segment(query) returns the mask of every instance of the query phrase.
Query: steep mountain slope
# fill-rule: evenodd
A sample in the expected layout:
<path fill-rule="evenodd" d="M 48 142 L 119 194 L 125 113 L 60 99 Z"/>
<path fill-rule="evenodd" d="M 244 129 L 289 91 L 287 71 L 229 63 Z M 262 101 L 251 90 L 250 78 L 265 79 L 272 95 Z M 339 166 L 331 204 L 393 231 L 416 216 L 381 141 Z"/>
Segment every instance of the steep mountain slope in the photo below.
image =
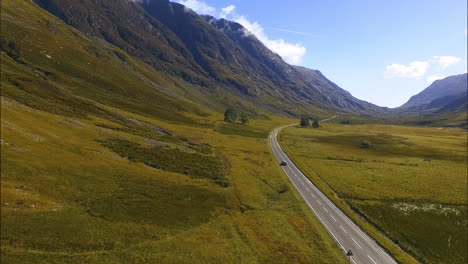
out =
<path fill-rule="evenodd" d="M 199 115 L 203 115 L 203 111 L 186 97 L 176 96 L 177 88 L 171 76 L 160 74 L 143 62 L 130 56 L 121 50 L 104 42 L 96 42 L 87 38 L 78 31 L 64 25 L 61 21 L 49 19 L 41 22 L 40 26 L 26 25 L 18 19 L 16 14 L 12 13 L 8 8 L 2 11 L 2 35 L 1 40 L 2 62 L 2 95 L 20 102 L 31 107 L 57 114 L 65 114 L 77 117 L 85 117 L 89 115 L 108 117 L 108 112 L 91 101 L 129 111 L 167 120 L 192 123 L 192 120 L 184 116 L 187 111 Z M 192 98 L 200 98 L 204 96 L 195 90 L 191 92 Z M 161 87 L 170 87 L 172 92 L 170 96 L 166 90 Z"/>
<path fill-rule="evenodd" d="M 465 110 L 466 112 L 466 107 L 468 102 L 467 99 L 467 91 L 465 90 L 464 92 L 446 96 L 438 98 L 430 102 L 427 106 L 428 109 L 439 109 L 436 111 L 440 112 L 451 111 L 461 111 Z"/>
<path fill-rule="evenodd" d="M 276 84 L 289 87 L 298 100 L 309 100 L 314 105 L 319 105 L 325 108 L 335 108 L 353 112 L 366 113 L 381 113 L 387 110 L 376 106 L 355 98 L 348 92 L 342 89 L 328 79 L 318 71 L 296 66 L 292 66 L 283 61 L 280 56 L 274 53 L 270 50 L 252 34 L 246 30 L 243 26 L 237 23 L 223 19 L 216 19 L 210 16 L 204 16 L 206 20 L 224 33 L 247 53 L 270 71 L 262 71 L 262 76 L 265 76 Z"/>
<path fill-rule="evenodd" d="M 401 120 L 405 120 L 404 124 L 421 125 L 443 126 L 452 127 L 461 127 L 466 129 L 468 126 L 467 114 L 468 104 L 467 89 L 468 91 L 467 73 L 458 75 L 452 76 L 436 81 L 420 93 L 410 98 L 410 100 L 399 108 L 392 109 L 393 113 L 399 116 Z"/>
<path fill-rule="evenodd" d="M 83 0 L 79 1 L 59 0 L 34 0 L 42 7 L 91 37 L 98 37 L 129 52 L 143 60 L 159 71 L 176 76 L 180 76 L 189 83 L 188 89 L 196 89 L 212 95 L 217 94 L 216 102 L 222 101 L 226 104 L 236 103 L 239 98 L 272 112 L 293 115 L 312 113 L 325 116 L 327 111 L 340 111 L 358 113 L 383 113 L 384 109 L 358 100 L 329 82 L 323 75 L 308 74 L 284 62 L 280 57 L 269 50 L 243 27 L 236 23 L 205 16 L 200 16 L 181 5 L 164 0 L 133 1 L 119 0 L 111 3 L 101 0 Z"/>
<path fill-rule="evenodd" d="M 355 112 L 359 113 L 364 116 L 369 115 L 379 115 L 387 113 L 389 109 L 384 107 L 377 107 L 372 104 L 354 97 L 347 91 L 343 89 L 328 79 L 318 70 L 313 70 L 297 66 L 293 66 L 300 74 L 305 83 L 309 85 L 310 89 L 314 89 L 314 92 L 320 95 L 323 103 L 327 105 L 332 105 L 341 109 L 351 109 Z"/>
<path fill-rule="evenodd" d="M 203 83 L 202 78 L 204 74 L 203 70 L 197 65 L 184 45 L 173 33 L 150 16 L 136 4 L 131 1 L 97 1 L 85 0 L 80 1 L 58 0 L 36 0 L 35 2 L 40 6 L 61 19 L 66 23 L 78 29 L 89 37 L 102 39 L 141 59 L 159 71 L 164 71 L 181 76 L 194 83 Z M 181 65 L 185 67 L 176 67 Z"/>
<path fill-rule="evenodd" d="M 460 94 L 466 94 L 468 87 L 467 79 L 468 73 L 458 75 L 450 76 L 443 79 L 434 81 L 431 85 L 418 94 L 411 97 L 408 102 L 400 107 L 402 109 L 406 109 L 417 106 L 428 105 L 433 101 L 444 97 L 457 95 Z"/>

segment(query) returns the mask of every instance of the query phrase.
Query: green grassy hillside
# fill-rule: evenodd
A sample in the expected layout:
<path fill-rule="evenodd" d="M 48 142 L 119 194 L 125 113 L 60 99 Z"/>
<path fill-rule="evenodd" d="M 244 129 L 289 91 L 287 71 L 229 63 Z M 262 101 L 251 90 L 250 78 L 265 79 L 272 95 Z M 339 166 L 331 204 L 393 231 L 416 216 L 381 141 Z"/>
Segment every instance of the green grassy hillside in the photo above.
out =
<path fill-rule="evenodd" d="M 71 118 L 48 113 L 28 107 L 4 97 L 2 103 L 2 163 L 1 174 L 2 200 L 2 263 L 155 263 L 263 263 L 267 262 L 284 263 L 346 263 L 335 244 L 292 189 L 270 154 L 265 138 L 221 134 L 210 128 L 203 128 L 168 123 L 107 108 L 111 112 L 150 123 L 172 134 L 164 139 L 156 140 L 122 131 L 103 128 L 97 125 L 107 121 L 97 117 L 86 119 Z M 101 142 L 123 142 L 136 148 L 160 149 L 162 153 L 172 155 L 171 164 L 178 162 L 182 169 L 186 164 L 186 155 L 199 159 L 212 161 L 208 166 L 216 165 L 212 174 L 194 171 L 174 172 L 170 168 L 145 165 L 146 160 L 131 149 L 117 149 Z M 244 131 L 268 130 L 286 120 L 254 121 Z M 151 156 L 151 161 L 166 160 L 165 156 Z M 222 117 L 215 115 L 210 118 L 215 124 Z"/>
<path fill-rule="evenodd" d="M 389 237 L 398 245 L 413 255 L 423 263 L 466 263 L 467 259 L 467 152 L 467 133 L 463 130 L 377 125 L 338 125 L 326 124 L 318 129 L 287 128 L 281 135 L 281 143 L 285 150 L 316 184 L 320 186 L 335 202 L 347 211 L 351 208 Z M 366 230 L 378 238 L 377 232 L 363 224 Z M 362 220 L 354 219 L 362 224 Z"/>
<path fill-rule="evenodd" d="M 292 121 L 288 119 L 269 116 L 239 99 L 227 98 L 248 113 L 251 119 L 249 125 L 224 124 L 221 114 L 212 110 L 224 107 L 212 103 L 218 94 L 207 95 L 192 89 L 181 79 L 158 72 L 119 49 L 108 44 L 91 40 L 28 1 L 1 1 L 2 14 L 1 65 L 1 263 L 331 263 L 347 263 L 341 252 L 297 194 L 289 186 L 288 180 L 274 160 L 267 144 L 267 134 L 275 127 Z"/>

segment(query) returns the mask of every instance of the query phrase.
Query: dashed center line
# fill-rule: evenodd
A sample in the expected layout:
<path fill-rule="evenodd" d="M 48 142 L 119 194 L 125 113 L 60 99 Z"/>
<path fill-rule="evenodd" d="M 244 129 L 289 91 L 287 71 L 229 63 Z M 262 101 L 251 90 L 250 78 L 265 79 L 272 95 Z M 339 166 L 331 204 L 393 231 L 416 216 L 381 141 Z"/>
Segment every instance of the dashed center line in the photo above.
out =
<path fill-rule="evenodd" d="M 336 222 L 338 221 L 330 214 L 330 217 Z"/>
<path fill-rule="evenodd" d="M 372 258 L 372 256 L 371 258 L 368 254 L 368 258 L 375 264 L 377 264 Z"/>
<path fill-rule="evenodd" d="M 318 199 L 317 201 L 321 206 L 322 204 Z"/>
<path fill-rule="evenodd" d="M 328 214 L 329 211 L 324 207 L 323 208 Z"/>
<path fill-rule="evenodd" d="M 340 228 L 346 233 L 348 232 L 340 225 Z"/>
<path fill-rule="evenodd" d="M 351 239 L 358 247 L 362 249 L 362 247 L 356 242 L 358 241 L 355 241 L 351 236 Z"/>

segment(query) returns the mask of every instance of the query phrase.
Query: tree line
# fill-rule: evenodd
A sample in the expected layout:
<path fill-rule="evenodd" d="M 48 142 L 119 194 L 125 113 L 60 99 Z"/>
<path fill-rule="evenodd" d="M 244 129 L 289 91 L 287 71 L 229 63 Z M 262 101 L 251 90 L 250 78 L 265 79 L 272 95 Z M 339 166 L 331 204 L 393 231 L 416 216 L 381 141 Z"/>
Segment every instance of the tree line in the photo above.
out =
<path fill-rule="evenodd" d="M 305 128 L 309 127 L 318 128 L 320 127 L 318 120 L 314 119 L 311 124 L 311 120 L 310 119 L 306 117 L 302 117 L 299 124 L 300 126 Z"/>

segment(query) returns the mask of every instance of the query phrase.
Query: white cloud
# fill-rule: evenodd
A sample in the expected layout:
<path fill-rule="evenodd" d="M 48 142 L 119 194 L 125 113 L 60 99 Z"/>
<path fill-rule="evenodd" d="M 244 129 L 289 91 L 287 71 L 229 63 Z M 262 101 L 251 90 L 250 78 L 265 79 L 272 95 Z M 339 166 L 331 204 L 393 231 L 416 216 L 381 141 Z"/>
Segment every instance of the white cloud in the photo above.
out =
<path fill-rule="evenodd" d="M 184 5 L 199 14 L 204 14 L 224 18 L 229 16 L 229 20 L 233 20 L 244 26 L 249 31 L 245 34 L 252 34 L 268 48 L 282 57 L 287 63 L 296 65 L 300 64 L 307 51 L 305 47 L 299 43 L 292 44 L 282 39 L 271 40 L 265 33 L 264 28 L 257 22 L 250 22 L 245 16 L 239 15 L 232 16 L 232 14 L 236 7 L 232 5 L 227 6 L 219 12 L 215 8 L 210 6 L 204 2 L 196 0 L 179 0 L 178 2 Z"/>
<path fill-rule="evenodd" d="M 388 78 L 398 77 L 401 78 L 418 78 L 423 76 L 426 72 L 429 65 L 429 62 L 425 61 L 413 61 L 407 65 L 397 64 L 392 64 L 386 67 L 385 76 Z"/>
<path fill-rule="evenodd" d="M 282 39 L 278 39 L 274 40 L 268 38 L 264 31 L 264 28 L 257 22 L 251 22 L 243 16 L 236 17 L 234 21 L 244 26 L 248 31 L 246 34 L 252 34 L 266 46 L 271 50 L 281 56 L 287 63 L 296 65 L 300 64 L 307 51 L 305 47 L 298 43 L 295 44 L 289 43 Z"/>
<path fill-rule="evenodd" d="M 462 61 L 462 59 L 454 56 L 434 56 L 433 58 L 442 68 L 446 68 L 450 66 L 458 63 Z"/>
<path fill-rule="evenodd" d="M 220 15 L 218 15 L 222 18 L 226 18 L 227 16 L 228 15 L 232 13 L 236 7 L 234 5 L 230 5 L 226 7 L 221 9 Z"/>
<path fill-rule="evenodd" d="M 458 63 L 462 61 L 462 59 L 454 56 L 433 56 L 432 58 L 424 61 L 413 61 L 407 65 L 399 64 L 392 64 L 386 67 L 386 72 L 385 70 L 384 76 L 388 78 L 415 78 L 417 79 L 425 75 L 428 71 L 428 68 L 437 74 L 434 75 L 427 76 L 426 80 L 431 83 L 435 80 L 440 79 L 446 76 L 437 75 L 438 72 Z"/>
<path fill-rule="evenodd" d="M 177 2 L 191 9 L 197 13 L 199 14 L 203 14 L 215 16 L 216 14 L 216 8 L 210 6 L 204 2 L 196 0 L 181 0 Z"/>
<path fill-rule="evenodd" d="M 427 83 L 432 84 L 434 81 L 442 79 L 446 77 L 446 76 L 435 75 L 431 75 L 426 78 Z"/>

